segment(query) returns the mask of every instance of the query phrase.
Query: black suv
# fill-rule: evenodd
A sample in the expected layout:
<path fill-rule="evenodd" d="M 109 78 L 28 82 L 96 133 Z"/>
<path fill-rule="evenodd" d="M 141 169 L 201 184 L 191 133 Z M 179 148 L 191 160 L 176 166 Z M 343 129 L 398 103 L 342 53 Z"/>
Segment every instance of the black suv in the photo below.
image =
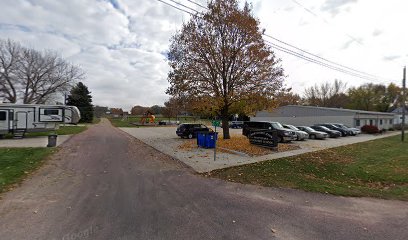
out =
<path fill-rule="evenodd" d="M 316 125 L 315 126 L 311 126 L 311 128 L 315 130 L 320 132 L 324 132 L 328 134 L 330 138 L 336 138 L 341 136 L 341 132 L 334 130 L 332 130 L 324 126 Z"/>
<path fill-rule="evenodd" d="M 256 121 L 247 121 L 249 122 L 244 122 L 242 133 L 243 135 L 248 136 L 251 131 L 258 130 L 277 130 L 278 142 L 289 142 L 297 139 L 297 136 L 295 132 L 284 128 L 280 123 L 276 122 Z"/>
<path fill-rule="evenodd" d="M 213 131 L 206 126 L 202 124 L 184 123 L 185 124 L 181 124 L 177 127 L 176 134 L 182 138 L 189 138 L 189 139 L 197 137 L 197 133 L 200 132 L 209 132 Z"/>
<path fill-rule="evenodd" d="M 323 126 L 331 130 L 339 131 L 340 132 L 342 137 L 344 137 L 350 135 L 351 135 L 350 131 L 347 130 L 339 127 L 332 124 L 326 123 L 322 124 L 315 124 L 318 126 Z"/>

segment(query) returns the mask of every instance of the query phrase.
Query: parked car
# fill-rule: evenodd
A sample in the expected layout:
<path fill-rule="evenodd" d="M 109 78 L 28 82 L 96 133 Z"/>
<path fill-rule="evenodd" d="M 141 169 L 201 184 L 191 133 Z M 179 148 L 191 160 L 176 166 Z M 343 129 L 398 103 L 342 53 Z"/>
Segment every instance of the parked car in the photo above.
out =
<path fill-rule="evenodd" d="M 297 128 L 308 133 L 310 139 L 324 139 L 328 137 L 328 134 L 324 132 L 318 131 L 310 127 L 306 126 L 297 126 Z"/>
<path fill-rule="evenodd" d="M 311 126 L 311 128 L 317 131 L 324 132 L 328 134 L 330 138 L 336 138 L 341 136 L 341 132 L 334 130 L 332 130 L 324 126 L 320 126 L 314 125 L 316 126 Z"/>
<path fill-rule="evenodd" d="M 309 139 L 309 136 L 307 132 L 303 131 L 292 125 L 284 124 L 282 124 L 283 127 L 287 129 L 291 130 L 295 132 L 297 136 L 297 139 L 298 141 L 307 139 L 308 137 Z"/>
<path fill-rule="evenodd" d="M 349 130 L 344 129 L 329 123 L 324 123 L 322 124 L 317 124 L 315 125 L 322 126 L 323 126 L 331 130 L 334 130 L 340 132 L 342 137 L 348 136 L 352 134 L 353 133 Z"/>
<path fill-rule="evenodd" d="M 243 127 L 244 123 L 243 121 L 231 121 L 229 125 L 230 128 L 234 128 L 239 129 Z"/>
<path fill-rule="evenodd" d="M 334 123 L 332 124 L 341 128 L 346 129 L 350 131 L 352 136 L 354 136 L 358 134 L 361 134 L 361 130 L 360 129 L 348 127 L 349 126 L 339 123 Z"/>
<path fill-rule="evenodd" d="M 192 138 L 196 138 L 198 132 L 211 132 L 212 130 L 206 126 L 202 124 L 188 123 L 184 123 L 182 124 L 181 124 L 177 127 L 176 134 L 182 138 L 187 138 L 191 139 Z"/>
<path fill-rule="evenodd" d="M 276 122 L 256 121 L 246 121 L 248 122 L 244 122 L 244 124 L 242 132 L 243 135 L 248 136 L 250 132 L 250 131 L 257 130 L 276 130 L 277 132 L 278 142 L 289 142 L 297 139 L 297 136 L 295 132 L 284 128 L 280 123 Z"/>
<path fill-rule="evenodd" d="M 158 122 L 158 125 L 177 125 L 181 123 L 179 121 L 167 120 L 162 120 Z"/>

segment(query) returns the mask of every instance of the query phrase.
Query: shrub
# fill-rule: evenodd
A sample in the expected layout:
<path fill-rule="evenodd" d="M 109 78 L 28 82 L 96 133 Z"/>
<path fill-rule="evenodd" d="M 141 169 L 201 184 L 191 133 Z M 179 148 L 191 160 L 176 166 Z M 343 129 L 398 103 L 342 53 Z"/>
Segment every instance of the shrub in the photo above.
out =
<path fill-rule="evenodd" d="M 377 126 L 369 125 L 364 125 L 361 129 L 362 132 L 364 133 L 373 134 L 378 133 L 380 132 Z"/>

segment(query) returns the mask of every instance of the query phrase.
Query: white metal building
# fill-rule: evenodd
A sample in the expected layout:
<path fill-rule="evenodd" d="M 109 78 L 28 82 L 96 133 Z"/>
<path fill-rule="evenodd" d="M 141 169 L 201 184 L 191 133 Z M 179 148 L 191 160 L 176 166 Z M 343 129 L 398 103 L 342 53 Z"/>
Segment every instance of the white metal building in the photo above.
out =
<path fill-rule="evenodd" d="M 400 108 L 396 108 L 393 112 L 392 110 L 392 113 L 395 114 L 394 119 L 394 124 L 397 125 L 401 125 L 402 123 L 402 112 L 403 108 L 402 107 L 398 107 Z M 405 113 L 406 111 L 406 115 L 407 115 L 408 115 L 408 108 L 407 106 Z M 406 124 L 408 124 L 407 121 L 408 123 L 407 119 L 408 120 L 407 116 L 406 116 L 405 121 Z"/>
<path fill-rule="evenodd" d="M 251 117 L 251 121 L 275 121 L 284 124 L 291 124 L 297 126 L 306 125 L 308 126 L 321 123 L 342 123 L 350 127 L 360 128 L 365 125 L 374 125 L 381 129 L 388 129 L 393 127 L 395 114 L 391 113 L 378 112 L 333 108 L 308 106 L 292 105 L 287 105 L 273 110 L 273 111 L 258 111 L 255 116 Z"/>

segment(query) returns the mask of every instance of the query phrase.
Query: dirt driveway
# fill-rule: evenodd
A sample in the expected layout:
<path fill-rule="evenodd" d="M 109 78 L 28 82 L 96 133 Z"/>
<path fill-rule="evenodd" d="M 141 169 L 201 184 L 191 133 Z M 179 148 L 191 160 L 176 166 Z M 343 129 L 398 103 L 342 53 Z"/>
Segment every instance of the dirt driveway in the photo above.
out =
<path fill-rule="evenodd" d="M 194 149 L 191 151 L 180 150 L 179 147 L 186 139 L 179 138 L 175 133 L 177 127 L 144 127 L 142 128 L 119 128 L 123 131 L 160 151 L 177 159 L 183 162 L 198 172 L 206 172 L 217 169 L 241 165 L 296 155 L 308 152 L 321 150 L 323 149 L 367 141 L 399 134 L 398 132 L 394 132 L 375 136 L 373 135 L 361 134 L 357 136 L 352 136 L 333 139 L 329 138 L 324 140 L 317 140 L 295 141 L 289 144 L 298 144 L 301 148 L 297 150 L 276 153 L 262 156 L 252 157 L 247 156 L 221 152 L 217 153 L 216 161 L 214 161 L 214 154 L 212 149 Z M 242 129 L 230 129 L 230 134 L 242 134 Z"/>

